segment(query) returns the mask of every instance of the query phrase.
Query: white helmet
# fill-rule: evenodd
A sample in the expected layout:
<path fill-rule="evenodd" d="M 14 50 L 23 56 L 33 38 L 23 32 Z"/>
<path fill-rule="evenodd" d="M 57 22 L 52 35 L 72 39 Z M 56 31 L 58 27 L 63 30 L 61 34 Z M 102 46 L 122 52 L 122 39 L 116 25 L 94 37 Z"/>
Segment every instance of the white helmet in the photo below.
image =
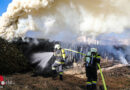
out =
<path fill-rule="evenodd" d="M 60 44 L 55 44 L 54 48 L 56 49 L 60 49 L 60 47 L 61 49 Z"/>
<path fill-rule="evenodd" d="M 95 48 L 91 48 L 91 52 L 95 52 L 96 54 L 97 50 L 96 48 Z"/>

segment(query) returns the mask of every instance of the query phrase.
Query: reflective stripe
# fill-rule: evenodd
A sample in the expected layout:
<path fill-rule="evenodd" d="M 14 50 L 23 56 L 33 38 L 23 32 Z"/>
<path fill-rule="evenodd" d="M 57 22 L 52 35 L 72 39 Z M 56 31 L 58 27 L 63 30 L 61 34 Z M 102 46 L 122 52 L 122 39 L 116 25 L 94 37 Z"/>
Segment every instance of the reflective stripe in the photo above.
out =
<path fill-rule="evenodd" d="M 91 85 L 93 83 L 89 82 L 86 82 L 87 85 Z"/>
<path fill-rule="evenodd" d="M 97 56 L 97 58 L 101 58 L 101 56 Z"/>
<path fill-rule="evenodd" d="M 58 53 L 54 52 L 54 56 L 58 56 L 59 57 L 63 55 L 61 53 L 57 54 Z"/>
<path fill-rule="evenodd" d="M 55 70 L 57 68 L 53 67 L 52 66 L 52 70 Z"/>
<path fill-rule="evenodd" d="M 96 81 L 92 81 L 92 84 L 96 84 L 98 82 Z"/>
<path fill-rule="evenodd" d="M 97 56 L 90 56 L 94 58 Z"/>
<path fill-rule="evenodd" d="M 99 59 L 102 57 L 100 56 L 95 57 L 98 59 Z"/>
<path fill-rule="evenodd" d="M 62 56 L 65 60 L 65 58 L 66 57 L 64 49 L 61 50 L 62 54 Z"/>
<path fill-rule="evenodd" d="M 63 72 L 59 72 L 60 75 L 63 75 Z"/>
<path fill-rule="evenodd" d="M 64 64 L 64 62 L 61 62 L 61 64 Z"/>
<path fill-rule="evenodd" d="M 55 55 L 58 56 L 59 56 L 59 57 L 63 55 L 59 54 Z"/>
<path fill-rule="evenodd" d="M 60 62 L 56 61 L 55 63 L 60 64 L 64 64 L 64 62 Z"/>
<path fill-rule="evenodd" d="M 65 53 L 64 49 L 63 48 L 62 50 L 61 50 L 64 55 Z"/>
<path fill-rule="evenodd" d="M 64 54 L 62 54 L 62 56 L 65 60 L 66 55 Z"/>
<path fill-rule="evenodd" d="M 54 63 L 60 64 L 61 64 L 61 63 L 57 61 Z"/>

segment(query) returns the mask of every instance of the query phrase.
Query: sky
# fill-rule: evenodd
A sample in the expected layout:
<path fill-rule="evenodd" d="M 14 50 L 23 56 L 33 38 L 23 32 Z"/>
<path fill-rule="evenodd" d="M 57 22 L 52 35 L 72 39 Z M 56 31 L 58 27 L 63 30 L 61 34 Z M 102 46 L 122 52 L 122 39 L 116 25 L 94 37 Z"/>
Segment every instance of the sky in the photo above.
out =
<path fill-rule="evenodd" d="M 3 13 L 6 12 L 8 5 L 12 0 L 0 0 L 0 15 L 1 17 Z"/>

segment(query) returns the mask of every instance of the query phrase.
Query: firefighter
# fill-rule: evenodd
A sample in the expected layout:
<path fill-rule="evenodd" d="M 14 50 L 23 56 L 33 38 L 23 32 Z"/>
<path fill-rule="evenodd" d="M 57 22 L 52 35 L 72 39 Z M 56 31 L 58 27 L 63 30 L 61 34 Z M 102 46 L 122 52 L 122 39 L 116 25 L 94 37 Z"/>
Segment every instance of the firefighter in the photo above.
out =
<path fill-rule="evenodd" d="M 100 58 L 101 58 L 99 54 L 97 53 L 97 49 L 95 48 L 91 48 L 91 49 L 87 54 L 84 59 L 85 63 L 84 62 L 86 71 L 86 77 L 88 78 L 86 84 L 87 90 L 96 90 L 97 76 L 97 63 L 101 64 L 100 63 Z"/>
<path fill-rule="evenodd" d="M 54 52 L 55 60 L 53 64 L 52 65 L 53 77 L 51 78 L 55 79 L 57 77 L 57 73 L 59 73 L 60 80 L 63 80 L 63 65 L 65 61 L 66 55 L 65 54 L 65 50 L 61 48 L 60 44 L 56 44 L 54 47 Z"/>

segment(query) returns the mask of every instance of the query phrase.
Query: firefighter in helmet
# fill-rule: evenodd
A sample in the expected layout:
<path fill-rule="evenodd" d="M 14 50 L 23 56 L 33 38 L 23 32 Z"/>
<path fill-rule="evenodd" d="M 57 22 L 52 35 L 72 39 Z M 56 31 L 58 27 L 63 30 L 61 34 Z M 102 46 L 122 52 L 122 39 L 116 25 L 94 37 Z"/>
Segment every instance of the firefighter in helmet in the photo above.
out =
<path fill-rule="evenodd" d="M 84 59 L 85 63 L 86 74 L 87 80 L 86 84 L 87 90 L 96 90 L 97 76 L 97 63 L 101 64 L 100 63 L 100 58 L 101 58 L 99 54 L 97 53 L 97 49 L 95 48 L 91 48 L 91 49 L 87 54 Z"/>
<path fill-rule="evenodd" d="M 55 60 L 53 64 L 52 65 L 53 77 L 51 78 L 55 79 L 57 77 L 57 73 L 59 73 L 60 80 L 63 80 L 63 65 L 65 61 L 66 55 L 65 54 L 65 50 L 61 48 L 60 44 L 55 44 L 54 48 L 54 52 Z"/>

